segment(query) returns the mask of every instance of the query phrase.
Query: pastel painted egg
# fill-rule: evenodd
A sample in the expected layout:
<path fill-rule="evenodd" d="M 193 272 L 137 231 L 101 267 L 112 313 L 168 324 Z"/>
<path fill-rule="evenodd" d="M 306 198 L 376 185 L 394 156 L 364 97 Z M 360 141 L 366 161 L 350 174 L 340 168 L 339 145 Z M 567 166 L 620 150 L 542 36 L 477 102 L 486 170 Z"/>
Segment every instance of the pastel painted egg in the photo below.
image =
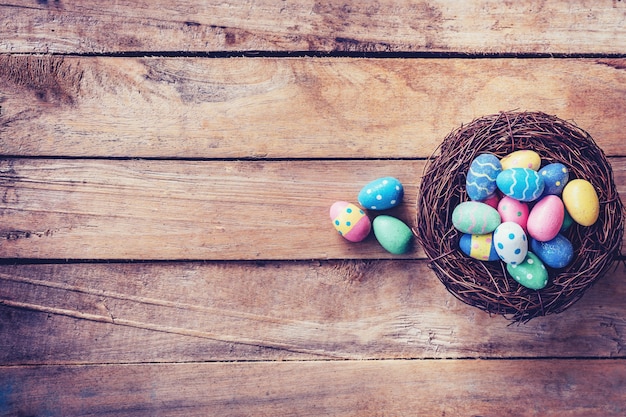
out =
<path fill-rule="evenodd" d="M 525 203 L 507 196 L 505 196 L 499 201 L 497 209 L 500 215 L 502 222 L 513 222 L 519 224 L 525 232 L 526 230 L 529 213 L 529 209 L 528 204 Z"/>
<path fill-rule="evenodd" d="M 539 200 L 534 206 L 530 212 L 528 219 L 527 228 L 528 232 L 531 237 L 540 241 L 548 241 L 554 238 L 560 231 L 563 224 L 564 216 L 564 206 L 562 201 L 557 195 L 547 195 Z"/>
<path fill-rule="evenodd" d="M 504 170 L 512 168 L 524 168 L 531 169 L 537 171 L 541 164 L 541 160 L 540 156 L 537 152 L 530 150 L 519 150 L 511 153 L 502 158 L 500 162 L 501 162 L 502 168 Z"/>
<path fill-rule="evenodd" d="M 404 192 L 403 187 L 399 180 L 393 177 L 384 177 L 375 180 L 369 183 L 362 188 L 358 195 L 358 202 L 365 208 L 371 210 L 384 210 L 392 208 L 400 204 L 403 198 Z"/>
<path fill-rule="evenodd" d="M 513 277 L 513 279 L 523 286 L 535 290 L 543 289 L 548 284 L 548 272 L 541 260 L 533 253 L 530 250 L 523 262 L 519 264 L 507 264 L 506 268 L 508 273 Z"/>
<path fill-rule="evenodd" d="M 483 201 L 482 202 L 492 207 L 497 209 L 500 199 L 498 193 L 495 193 Z"/>
<path fill-rule="evenodd" d="M 599 201 L 598 196 L 592 184 L 586 180 L 580 179 L 575 179 L 567 183 L 562 194 L 563 201 L 568 212 L 576 223 L 585 226 L 590 226 L 595 223 L 599 216 Z"/>
<path fill-rule="evenodd" d="M 496 209 L 482 202 L 468 201 L 459 204 L 453 211 L 452 216 L 452 222 L 455 228 L 464 233 L 471 234 L 484 234 L 492 232 L 501 222 L 500 216 Z"/>
<path fill-rule="evenodd" d="M 556 269 L 563 268 L 571 262 L 574 256 L 573 244 L 564 236 L 559 234 L 551 240 L 546 242 L 542 242 L 535 239 L 531 239 L 531 251 L 535 254 L 548 266 Z"/>
<path fill-rule="evenodd" d="M 540 176 L 543 178 L 545 186 L 543 193 L 545 195 L 561 195 L 562 192 L 569 179 L 569 172 L 566 166 L 560 163 L 551 163 L 542 168 L 539 172 Z"/>
<path fill-rule="evenodd" d="M 493 234 L 493 240 L 496 251 L 498 255 L 505 263 L 515 265 L 520 263 L 525 259 L 528 249 L 528 240 L 523 230 L 519 224 L 512 222 L 504 222 L 497 227 Z"/>
<path fill-rule="evenodd" d="M 341 236 L 352 242 L 358 242 L 363 240 L 369 233 L 371 229 L 371 222 L 363 210 L 351 203 L 343 201 L 338 201 L 333 204 L 330 209 L 330 216 L 334 226 Z"/>
<path fill-rule="evenodd" d="M 493 236 L 492 232 L 487 234 L 479 235 L 463 234 L 460 239 L 459 246 L 463 253 L 475 259 L 483 261 L 495 261 L 500 259 L 496 251 L 493 242 Z"/>
<path fill-rule="evenodd" d="M 482 201 L 493 195 L 497 188 L 496 181 L 496 177 L 502 170 L 500 160 L 495 155 L 485 153 L 477 156 L 472 162 L 469 169 L 466 180 L 466 189 L 469 199 L 477 201 Z"/>
<path fill-rule="evenodd" d="M 394 217 L 386 215 L 378 215 L 373 222 L 373 228 L 375 237 L 384 249 L 393 254 L 399 255 L 405 253 L 409 250 L 413 234 L 410 228 L 402 221 Z"/>
<path fill-rule="evenodd" d="M 567 211 L 567 209 L 565 209 L 564 212 L 564 217 L 562 225 L 560 229 L 560 233 L 565 232 L 574 222 L 574 221 Z"/>
<path fill-rule="evenodd" d="M 544 184 L 543 180 L 536 171 L 526 168 L 512 168 L 501 171 L 496 180 L 497 186 L 504 194 L 517 200 L 527 202 L 536 200 L 542 193 L 544 189 Z"/>

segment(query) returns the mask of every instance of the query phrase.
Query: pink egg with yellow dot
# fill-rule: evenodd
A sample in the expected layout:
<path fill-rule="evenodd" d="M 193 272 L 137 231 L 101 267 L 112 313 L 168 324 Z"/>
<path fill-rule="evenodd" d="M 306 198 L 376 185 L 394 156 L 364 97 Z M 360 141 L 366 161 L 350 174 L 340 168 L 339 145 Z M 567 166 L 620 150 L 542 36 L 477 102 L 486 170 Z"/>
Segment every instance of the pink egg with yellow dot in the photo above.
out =
<path fill-rule="evenodd" d="M 337 232 L 343 237 L 349 241 L 353 242 L 357 242 L 361 241 L 367 237 L 371 230 L 371 221 L 363 210 L 354 204 L 343 201 L 338 201 L 333 204 L 330 209 L 330 217 Z"/>
<path fill-rule="evenodd" d="M 519 224 L 526 233 L 527 230 L 527 225 L 529 214 L 529 208 L 528 204 L 508 196 L 504 196 L 499 202 L 497 208 L 503 222 L 513 222 Z"/>

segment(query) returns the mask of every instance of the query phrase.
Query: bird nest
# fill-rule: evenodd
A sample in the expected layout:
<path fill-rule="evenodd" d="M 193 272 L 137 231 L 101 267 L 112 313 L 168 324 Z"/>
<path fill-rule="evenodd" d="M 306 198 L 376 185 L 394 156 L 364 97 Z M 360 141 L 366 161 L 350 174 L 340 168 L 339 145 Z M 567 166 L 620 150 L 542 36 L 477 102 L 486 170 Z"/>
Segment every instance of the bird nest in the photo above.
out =
<path fill-rule="evenodd" d="M 525 322 L 535 317 L 562 312 L 573 304 L 604 274 L 611 268 L 621 250 L 624 209 L 616 188 L 611 167 L 604 154 L 588 133 L 571 123 L 547 114 L 536 112 L 504 112 L 477 119 L 450 133 L 439 147 L 438 154 L 427 162 L 421 184 L 417 204 L 417 238 L 430 261 L 430 266 L 447 289 L 463 302 L 493 314 L 502 315 L 516 322 Z M 493 153 L 500 158 L 514 151 L 532 149 L 541 156 L 543 164 L 558 162 L 568 166 L 570 179 L 586 179 L 595 187 L 600 203 L 599 219 L 591 226 L 572 225 L 564 234 L 574 245 L 574 259 L 567 267 L 557 270 L 548 269 L 550 278 L 547 286 L 540 290 L 534 290 L 521 286 L 509 276 L 503 262 L 484 262 L 469 257 L 459 250 L 460 232 L 453 227 L 451 218 L 454 208 L 460 203 L 469 200 L 465 189 L 466 175 L 474 158 L 482 153 Z"/>

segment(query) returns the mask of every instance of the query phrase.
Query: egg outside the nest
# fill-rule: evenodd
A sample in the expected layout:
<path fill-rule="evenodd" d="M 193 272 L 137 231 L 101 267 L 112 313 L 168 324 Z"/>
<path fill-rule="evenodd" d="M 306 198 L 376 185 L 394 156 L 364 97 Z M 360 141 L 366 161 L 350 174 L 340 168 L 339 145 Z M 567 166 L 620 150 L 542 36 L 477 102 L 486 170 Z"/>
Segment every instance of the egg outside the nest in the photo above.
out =
<path fill-rule="evenodd" d="M 393 254 L 398 255 L 406 253 L 410 248 L 413 234 L 410 228 L 402 221 L 394 217 L 387 215 L 378 215 L 372 222 L 374 234 L 377 240 L 384 249 Z"/>
<path fill-rule="evenodd" d="M 369 183 L 362 188 L 357 198 L 360 205 L 369 210 L 386 210 L 398 206 L 402 201 L 404 194 L 404 190 L 400 181 L 393 177 L 381 177 Z"/>
<path fill-rule="evenodd" d="M 331 206 L 329 214 L 334 227 L 340 235 L 350 242 L 359 242 L 365 239 L 369 234 L 371 230 L 371 221 L 364 211 L 355 205 L 351 203 L 343 201 L 338 201 Z"/>

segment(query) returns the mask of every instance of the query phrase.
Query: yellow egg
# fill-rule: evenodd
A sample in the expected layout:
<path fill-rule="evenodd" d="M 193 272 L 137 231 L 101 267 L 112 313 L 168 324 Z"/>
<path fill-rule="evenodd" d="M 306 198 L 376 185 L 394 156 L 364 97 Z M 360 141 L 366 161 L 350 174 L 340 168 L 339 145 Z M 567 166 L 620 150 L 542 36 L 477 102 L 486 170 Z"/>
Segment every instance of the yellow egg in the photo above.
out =
<path fill-rule="evenodd" d="M 515 151 L 507 155 L 501 159 L 502 170 L 513 168 L 526 168 L 538 171 L 541 165 L 541 159 L 540 155 L 536 152 L 531 150 L 518 150 L 520 151 Z"/>
<path fill-rule="evenodd" d="M 592 184 L 586 180 L 578 179 L 569 181 L 563 190 L 562 197 L 565 206 L 568 212 L 575 222 L 584 226 L 590 226 L 595 223 L 599 216 L 599 201 L 598 196 Z"/>

